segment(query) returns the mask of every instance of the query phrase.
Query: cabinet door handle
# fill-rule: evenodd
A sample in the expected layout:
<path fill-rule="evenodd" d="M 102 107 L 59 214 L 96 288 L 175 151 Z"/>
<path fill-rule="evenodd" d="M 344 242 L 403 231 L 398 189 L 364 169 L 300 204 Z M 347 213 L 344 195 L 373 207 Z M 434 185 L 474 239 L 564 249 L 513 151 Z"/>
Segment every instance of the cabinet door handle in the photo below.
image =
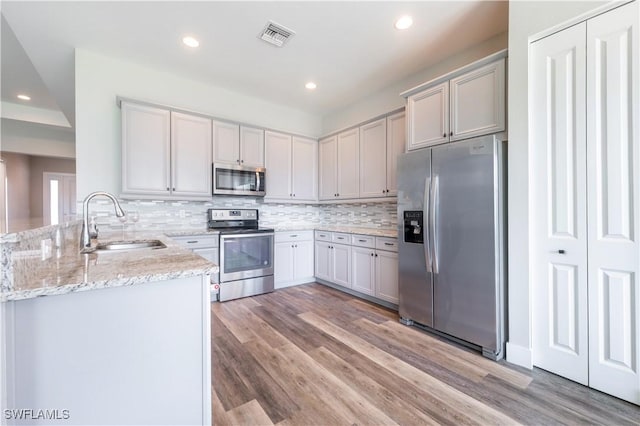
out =
<path fill-rule="evenodd" d="M 366 243 L 368 241 L 366 240 L 359 239 L 358 241 L 364 243 Z"/>
<path fill-rule="evenodd" d="M 197 243 L 199 242 L 196 240 L 190 240 L 192 241 L 187 241 L 188 244 L 192 244 Z"/>
<path fill-rule="evenodd" d="M 168 187 L 165 189 L 168 191 L 171 189 Z"/>
<path fill-rule="evenodd" d="M 375 257 L 378 257 L 378 254 L 376 252 Z"/>
<path fill-rule="evenodd" d="M 453 136 L 453 132 L 451 130 L 450 135 L 451 136 Z"/>
<path fill-rule="evenodd" d="M 298 235 L 297 234 L 293 234 L 289 236 L 292 238 L 298 237 Z"/>
<path fill-rule="evenodd" d="M 374 255 L 374 253 L 372 253 L 369 255 L 373 257 Z"/>
<path fill-rule="evenodd" d="M 443 135 L 443 137 L 446 137 L 447 136 L 446 131 Z"/>
<path fill-rule="evenodd" d="M 239 161 L 243 164 L 244 162 L 244 160 Z"/>
<path fill-rule="evenodd" d="M 175 186 L 173 189 L 172 187 L 172 191 L 176 191 Z"/>
<path fill-rule="evenodd" d="M 392 243 L 385 242 L 384 245 L 389 246 L 394 246 L 394 244 Z"/>

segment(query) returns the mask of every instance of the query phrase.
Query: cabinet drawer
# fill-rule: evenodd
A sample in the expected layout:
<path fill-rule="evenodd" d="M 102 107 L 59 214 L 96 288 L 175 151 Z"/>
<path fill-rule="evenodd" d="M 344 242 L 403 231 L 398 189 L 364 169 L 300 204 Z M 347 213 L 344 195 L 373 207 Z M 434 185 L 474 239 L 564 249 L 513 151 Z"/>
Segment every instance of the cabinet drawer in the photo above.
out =
<path fill-rule="evenodd" d="M 315 237 L 316 241 L 332 241 L 332 233 L 327 231 L 315 231 Z"/>
<path fill-rule="evenodd" d="M 219 243 L 219 235 L 194 235 L 192 236 L 186 236 L 172 237 L 173 240 L 177 242 L 184 247 L 189 249 L 210 248 L 218 247 Z"/>
<path fill-rule="evenodd" d="M 351 244 L 355 246 L 365 247 L 370 248 L 374 248 L 375 246 L 375 237 L 363 235 L 359 235 L 355 234 L 351 236 Z"/>
<path fill-rule="evenodd" d="M 281 242 L 298 241 L 313 241 L 313 231 L 280 231 L 275 233 L 275 243 Z"/>
<path fill-rule="evenodd" d="M 339 233 L 335 232 L 333 233 L 332 234 L 332 241 L 337 243 L 346 244 L 351 244 L 351 235 L 347 233 Z"/>
<path fill-rule="evenodd" d="M 395 238 L 380 237 L 376 237 L 376 249 L 397 252 L 398 246 L 397 239 Z"/>

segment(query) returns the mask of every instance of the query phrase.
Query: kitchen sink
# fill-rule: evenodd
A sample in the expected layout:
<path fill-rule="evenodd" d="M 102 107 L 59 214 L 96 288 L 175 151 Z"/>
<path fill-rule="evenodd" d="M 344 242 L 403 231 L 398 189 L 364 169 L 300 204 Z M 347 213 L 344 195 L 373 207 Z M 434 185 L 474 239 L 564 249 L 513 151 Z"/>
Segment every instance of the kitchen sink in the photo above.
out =
<path fill-rule="evenodd" d="M 96 246 L 86 251 L 88 252 L 119 252 L 144 249 L 161 249 L 166 248 L 165 244 L 158 240 L 125 240 L 121 241 L 111 241 L 97 244 Z"/>

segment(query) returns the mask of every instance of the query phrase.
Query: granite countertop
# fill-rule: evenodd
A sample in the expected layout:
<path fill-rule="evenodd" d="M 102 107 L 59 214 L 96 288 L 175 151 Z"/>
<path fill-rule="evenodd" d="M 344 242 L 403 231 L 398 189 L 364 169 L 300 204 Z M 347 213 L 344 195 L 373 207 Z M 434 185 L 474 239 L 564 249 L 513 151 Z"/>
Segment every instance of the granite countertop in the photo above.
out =
<path fill-rule="evenodd" d="M 53 248 L 49 258 L 42 259 L 42 250 L 29 250 L 17 251 L 12 254 L 13 276 L 13 287 L 2 294 L 2 301 L 27 299 L 47 295 L 57 295 L 73 292 L 131 285 L 213 273 L 218 272 L 218 266 L 182 247 L 162 232 L 128 234 L 116 233 L 100 235 L 99 242 L 136 239 L 158 239 L 167 246 L 162 249 L 140 249 L 123 252 L 95 252 L 87 254 L 80 254 L 77 241 L 66 241 L 62 248 Z M 190 232 L 183 235 L 194 235 Z"/>

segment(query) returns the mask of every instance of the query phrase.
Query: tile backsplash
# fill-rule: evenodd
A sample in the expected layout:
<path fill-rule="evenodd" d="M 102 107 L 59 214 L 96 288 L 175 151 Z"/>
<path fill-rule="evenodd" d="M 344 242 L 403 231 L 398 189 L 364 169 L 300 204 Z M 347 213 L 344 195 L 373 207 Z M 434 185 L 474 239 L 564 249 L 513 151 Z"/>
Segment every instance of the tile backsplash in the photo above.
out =
<path fill-rule="evenodd" d="M 370 227 L 394 230 L 397 222 L 396 200 L 374 203 L 365 203 L 353 202 L 341 204 L 290 204 L 265 202 L 261 199 L 237 197 L 217 197 L 210 201 L 169 201 L 147 200 L 120 200 L 121 206 L 126 212 L 137 211 L 140 219 L 135 225 L 129 220 L 124 224 L 129 231 L 135 226 L 136 230 L 178 229 L 203 229 L 206 225 L 206 213 L 208 208 L 257 208 L 260 212 L 260 226 L 266 227 L 283 226 L 300 227 L 324 225 L 337 225 Z M 89 210 L 90 216 L 95 216 L 98 227 L 102 230 L 121 230 L 123 225 L 116 216 L 112 203 L 108 200 L 97 198 L 91 201 Z M 81 204 L 77 210 L 81 212 Z"/>

